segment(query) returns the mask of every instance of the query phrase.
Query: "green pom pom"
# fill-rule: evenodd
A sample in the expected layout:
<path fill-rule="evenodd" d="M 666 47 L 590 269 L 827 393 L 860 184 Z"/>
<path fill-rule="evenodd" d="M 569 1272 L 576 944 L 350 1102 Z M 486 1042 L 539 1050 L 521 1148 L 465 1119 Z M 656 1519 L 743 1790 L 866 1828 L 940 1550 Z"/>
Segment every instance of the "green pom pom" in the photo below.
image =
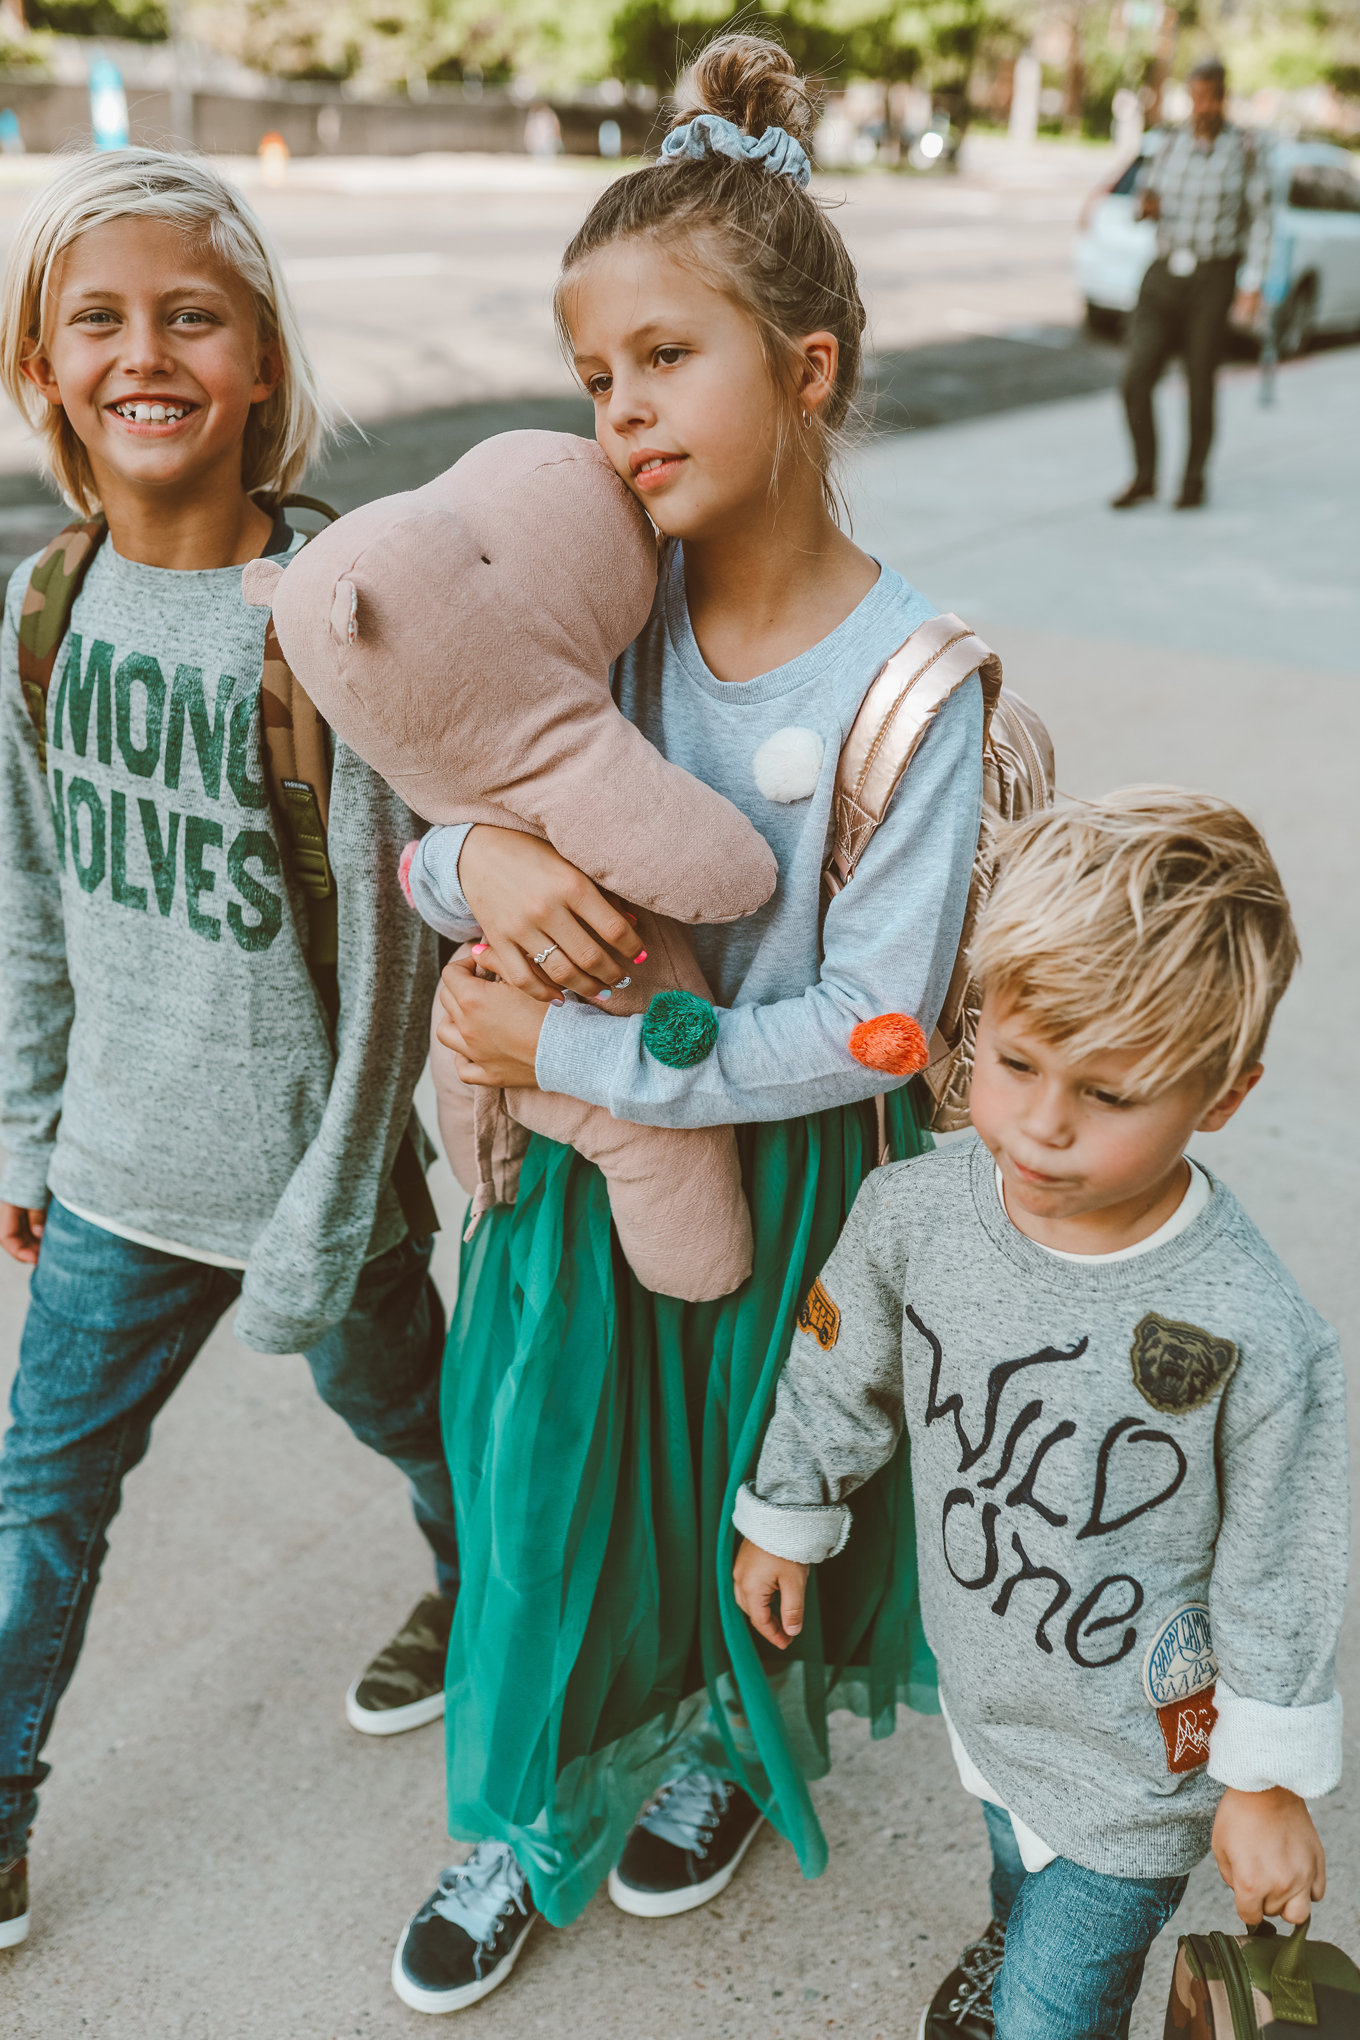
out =
<path fill-rule="evenodd" d="M 682 990 L 669 990 L 655 995 L 648 1006 L 643 1022 L 642 1037 L 644 1046 L 656 1060 L 671 1068 L 682 1069 L 695 1066 L 706 1058 L 718 1041 L 719 1023 L 713 1008 L 708 1002 Z"/>

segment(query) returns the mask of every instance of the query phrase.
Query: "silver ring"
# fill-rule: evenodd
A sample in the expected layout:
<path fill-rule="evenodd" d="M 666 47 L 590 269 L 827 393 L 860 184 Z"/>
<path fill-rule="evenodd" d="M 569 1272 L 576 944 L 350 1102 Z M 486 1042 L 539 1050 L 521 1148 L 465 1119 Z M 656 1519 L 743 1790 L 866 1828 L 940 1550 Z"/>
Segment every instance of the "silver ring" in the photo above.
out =
<path fill-rule="evenodd" d="M 630 986 L 632 981 L 630 976 L 626 976 L 614 982 L 613 989 L 617 990 L 626 988 Z"/>
<path fill-rule="evenodd" d="M 537 966 L 542 967 L 548 958 L 558 949 L 559 945 L 551 942 L 546 948 L 532 958 L 532 962 Z"/>

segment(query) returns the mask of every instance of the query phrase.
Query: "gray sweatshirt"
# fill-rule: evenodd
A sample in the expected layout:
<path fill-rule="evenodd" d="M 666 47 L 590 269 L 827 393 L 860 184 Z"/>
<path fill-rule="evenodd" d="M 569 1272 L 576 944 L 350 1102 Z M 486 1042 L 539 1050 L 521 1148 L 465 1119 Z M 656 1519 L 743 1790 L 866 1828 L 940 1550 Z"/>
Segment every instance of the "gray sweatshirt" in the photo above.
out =
<path fill-rule="evenodd" d="M 923 1618 L 950 1716 L 967 1755 L 1008 1807 L 1059 1854 L 1100 1873 L 1131 1877 L 1183 1875 L 1205 1854 L 1221 1785 L 1322 1794 L 1340 1780 L 1340 1701 L 1333 1691 L 1335 1654 L 1346 1584 L 1348 1516 L 1344 1380 L 1337 1342 L 1221 1182 L 1198 1217 L 1166 1243 L 1136 1258 L 1088 1265 L 1049 1254 L 1011 1225 L 997 1194 L 992 1157 L 976 1139 L 872 1174 L 802 1311 L 754 1483 L 741 1491 L 734 1518 L 740 1532 L 773 1554 L 814 1564 L 838 1551 L 851 1526 L 847 1498 L 891 1457 L 904 1426 L 909 1431 Z"/>
<path fill-rule="evenodd" d="M 780 879 L 770 902 L 740 922 L 691 930 L 695 951 L 720 1008 L 718 1045 L 699 1065 L 676 1071 L 653 1059 L 642 1045 L 642 1018 L 620 1019 L 584 1002 L 548 1008 L 536 1055 L 539 1086 L 602 1106 L 629 1123 L 680 1127 L 779 1120 L 854 1102 L 902 1084 L 859 1065 L 849 1053 L 849 1035 L 859 1021 L 888 1011 L 911 1013 L 930 1036 L 954 966 L 978 836 L 982 793 L 981 682 L 971 677 L 939 713 L 850 882 L 822 914 L 821 884 L 839 753 L 869 686 L 885 662 L 933 611 L 919 593 L 889 568 L 834 633 L 782 667 L 744 683 L 723 683 L 707 668 L 689 621 L 681 547 L 668 547 L 650 622 L 615 667 L 612 685 L 621 710 L 665 756 L 737 804 L 775 851 Z M 413 898 L 434 927 L 461 940 L 476 932 L 456 877 L 465 828 L 430 830 L 410 867 Z M 779 732 L 802 731 L 822 755 L 814 783 L 797 799 L 768 797 L 757 782 L 757 752 Z"/>
<path fill-rule="evenodd" d="M 395 876 L 400 849 L 417 828 L 404 804 L 344 746 L 335 746 L 328 843 L 338 885 L 340 1021 L 334 1047 L 304 956 L 305 900 L 288 871 L 260 773 L 259 696 L 266 613 L 243 603 L 240 568 L 178 573 L 122 559 L 107 540 L 90 568 L 56 664 L 48 701 L 48 780 L 17 678 L 17 617 L 33 560 L 12 576 L 0 641 L 0 1135 L 8 1152 L 0 1199 L 38 1209 L 52 1195 L 111 1225 L 246 1264 L 236 1334 L 259 1351 L 303 1351 L 347 1311 L 364 1260 L 400 1240 L 406 1226 L 389 1178 L 423 1060 L 437 971 L 435 938 L 405 905 Z"/>

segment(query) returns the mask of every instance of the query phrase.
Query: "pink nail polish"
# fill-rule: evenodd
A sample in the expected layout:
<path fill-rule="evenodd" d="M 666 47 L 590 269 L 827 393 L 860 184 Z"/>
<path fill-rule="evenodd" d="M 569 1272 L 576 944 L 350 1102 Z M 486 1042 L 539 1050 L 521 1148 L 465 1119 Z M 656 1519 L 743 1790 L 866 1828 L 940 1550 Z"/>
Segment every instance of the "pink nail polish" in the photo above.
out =
<path fill-rule="evenodd" d="M 637 924 L 637 916 L 624 910 L 624 918 L 636 927 Z"/>
<path fill-rule="evenodd" d="M 647 952 L 643 949 L 633 960 L 634 964 L 639 964 L 643 962 L 647 959 Z"/>
<path fill-rule="evenodd" d="M 483 954 L 487 951 L 489 944 L 482 942 L 477 944 L 473 945 L 471 952 L 474 956 Z"/>
<path fill-rule="evenodd" d="M 564 997 L 560 995 L 553 998 L 549 1003 L 554 1006 L 564 1006 L 566 1002 Z"/>

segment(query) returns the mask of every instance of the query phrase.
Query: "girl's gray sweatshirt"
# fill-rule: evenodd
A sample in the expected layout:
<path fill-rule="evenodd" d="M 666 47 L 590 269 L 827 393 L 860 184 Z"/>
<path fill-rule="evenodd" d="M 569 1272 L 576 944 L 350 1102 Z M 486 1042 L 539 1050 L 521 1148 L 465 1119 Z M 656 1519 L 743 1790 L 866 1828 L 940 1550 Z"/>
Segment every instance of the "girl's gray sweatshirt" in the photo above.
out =
<path fill-rule="evenodd" d="M 1348 1510 L 1344 1377 L 1336 1340 L 1222 1183 L 1186 1229 L 1138 1258 L 1091 1265 L 1050 1255 L 1011 1225 L 998 1198 L 992 1157 L 977 1139 L 871 1174 L 801 1314 L 753 1485 L 740 1491 L 735 1527 L 767 1552 L 811 1564 L 832 1557 L 851 1533 L 848 1499 L 894 1452 L 904 1427 L 909 1432 L 922 1612 L 951 1720 L 970 1759 L 1012 1811 L 1058 1853 L 1097 1872 L 1126 1877 L 1181 1876 L 1205 1854 L 1221 1785 L 1321 1795 L 1339 1782 L 1341 1709 L 1333 1672 L 1347 1578 Z M 820 1589 L 834 1594 L 834 1563 Z"/>
<path fill-rule="evenodd" d="M 411 1113 L 437 975 L 436 940 L 404 903 L 397 880 L 398 854 L 417 826 L 402 802 L 345 746 L 335 745 L 328 846 L 338 886 L 340 1020 L 333 1045 L 299 937 L 307 907 L 282 851 L 261 773 L 259 707 L 266 613 L 242 601 L 240 568 L 178 573 L 123 559 L 107 539 L 88 571 L 54 670 L 47 706 L 47 779 L 17 673 L 17 617 L 34 559 L 11 578 L 0 642 L 0 1135 L 8 1152 L 0 1198 L 39 1209 L 52 1194 L 113 1226 L 246 1263 L 236 1334 L 259 1351 L 303 1351 L 347 1311 L 364 1260 L 398 1241 L 407 1229 L 389 1177 Z"/>
<path fill-rule="evenodd" d="M 849 1055 L 849 1035 L 858 1022 L 885 1011 L 910 1013 L 930 1037 L 954 966 L 978 837 L 982 790 L 982 692 L 974 676 L 938 714 L 852 880 L 821 915 L 821 887 L 839 753 L 869 686 L 883 664 L 933 611 L 919 592 L 888 568 L 850 616 L 828 637 L 786 665 L 745 683 L 723 683 L 707 667 L 689 622 L 681 547 L 666 551 L 652 617 L 635 643 L 617 663 L 612 681 L 619 706 L 663 755 L 724 795 L 747 816 L 775 852 L 780 878 L 770 902 L 740 922 L 691 930 L 695 951 L 720 1008 L 718 1045 L 699 1065 L 677 1071 L 658 1062 L 643 1048 L 641 1016 L 623 1020 L 582 1002 L 549 1008 L 539 1037 L 538 1086 L 600 1105 L 628 1122 L 677 1127 L 779 1120 L 861 1100 L 904 1081 L 868 1070 Z M 412 862 L 409 879 L 418 908 L 440 932 L 464 940 L 477 932 L 456 876 L 466 828 L 431 829 Z M 757 752 L 773 738 L 791 732 L 821 757 L 813 781 L 798 798 L 772 799 L 758 784 Z"/>

